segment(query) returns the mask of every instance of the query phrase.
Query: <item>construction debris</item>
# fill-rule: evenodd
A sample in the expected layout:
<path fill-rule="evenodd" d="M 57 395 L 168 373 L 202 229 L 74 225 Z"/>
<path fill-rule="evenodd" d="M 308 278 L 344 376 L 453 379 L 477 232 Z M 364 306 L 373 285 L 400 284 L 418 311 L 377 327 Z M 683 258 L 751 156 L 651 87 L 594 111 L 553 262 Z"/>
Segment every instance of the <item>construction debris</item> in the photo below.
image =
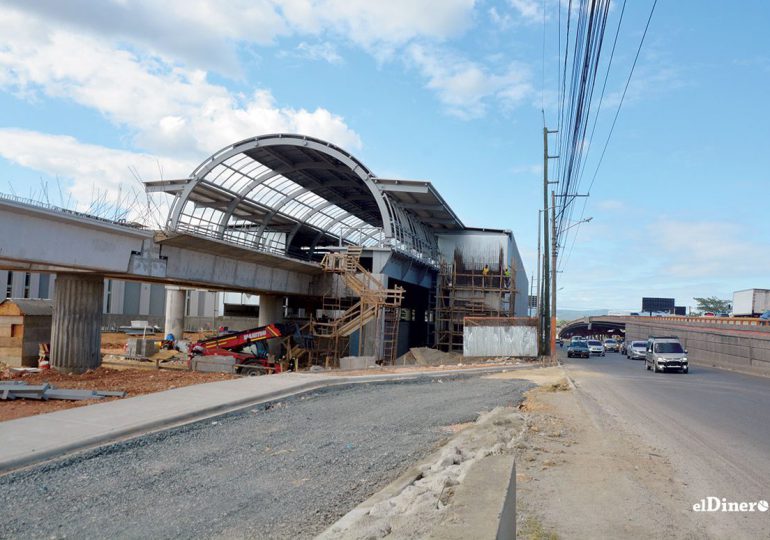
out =
<path fill-rule="evenodd" d="M 100 399 L 107 397 L 125 397 L 126 392 L 120 391 L 112 391 L 90 390 L 56 388 L 47 383 L 39 385 L 30 385 L 26 381 L 6 380 L 0 382 L 0 400 L 8 401 L 9 400 L 23 399 L 46 400 L 52 399 L 63 400 L 77 400 Z"/>
<path fill-rule="evenodd" d="M 463 359 L 461 354 L 443 352 L 438 350 L 425 347 L 420 347 L 418 348 L 411 348 L 410 352 L 415 359 L 416 365 L 427 366 L 450 365 L 460 363 Z"/>

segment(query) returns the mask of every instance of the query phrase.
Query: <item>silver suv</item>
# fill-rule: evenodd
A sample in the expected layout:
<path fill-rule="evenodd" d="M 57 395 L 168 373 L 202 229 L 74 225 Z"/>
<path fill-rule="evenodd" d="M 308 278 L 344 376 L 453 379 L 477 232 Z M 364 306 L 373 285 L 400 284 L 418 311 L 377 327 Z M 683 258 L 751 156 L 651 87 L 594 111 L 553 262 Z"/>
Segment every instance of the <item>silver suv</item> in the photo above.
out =
<path fill-rule="evenodd" d="M 675 369 L 679 370 L 683 373 L 688 373 L 689 367 L 688 363 L 687 352 L 682 346 L 677 336 L 650 336 L 647 342 L 645 356 L 645 365 L 647 370 L 653 370 L 654 372 L 665 371 L 669 369 Z"/>

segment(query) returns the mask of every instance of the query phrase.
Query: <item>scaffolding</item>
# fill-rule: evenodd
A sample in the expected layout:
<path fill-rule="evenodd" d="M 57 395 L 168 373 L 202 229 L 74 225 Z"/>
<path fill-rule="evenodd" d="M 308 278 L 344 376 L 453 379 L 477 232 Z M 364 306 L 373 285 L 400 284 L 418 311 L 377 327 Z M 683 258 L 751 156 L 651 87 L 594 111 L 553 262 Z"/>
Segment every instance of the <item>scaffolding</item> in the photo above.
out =
<path fill-rule="evenodd" d="M 402 288 L 388 289 L 360 264 L 361 247 L 351 246 L 344 252 L 326 254 L 321 264 L 323 271 L 341 276 L 346 289 L 352 293 L 353 297 L 346 297 L 340 294 L 324 298 L 324 318 L 311 321 L 310 328 L 315 340 L 315 359 L 326 365 L 336 364 L 340 357 L 354 354 L 360 356 L 364 354 L 366 331 L 374 330 L 374 354 L 380 363 L 393 364 L 397 353 L 398 333 L 400 317 L 400 308 L 404 292 Z M 358 351 L 350 351 L 350 336 L 358 331 Z"/>
<path fill-rule="evenodd" d="M 514 313 L 515 285 L 515 270 L 510 268 L 510 274 L 506 276 L 506 268 L 501 250 L 497 265 L 492 265 L 485 274 L 483 264 L 474 261 L 466 262 L 457 252 L 452 263 L 443 261 L 440 267 L 436 296 L 436 347 L 446 352 L 462 351 L 464 319 L 468 317 L 512 317 Z"/>

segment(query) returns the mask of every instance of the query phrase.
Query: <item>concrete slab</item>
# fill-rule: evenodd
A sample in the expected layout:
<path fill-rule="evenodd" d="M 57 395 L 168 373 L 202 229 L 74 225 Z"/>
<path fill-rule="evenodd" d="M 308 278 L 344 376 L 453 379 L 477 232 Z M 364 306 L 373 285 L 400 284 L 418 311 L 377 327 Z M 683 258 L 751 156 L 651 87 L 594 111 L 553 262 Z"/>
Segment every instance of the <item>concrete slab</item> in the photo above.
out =
<path fill-rule="evenodd" d="M 341 370 L 353 370 L 366 369 L 376 365 L 376 357 L 372 356 L 360 356 L 356 357 L 350 356 L 348 357 L 344 357 L 339 360 Z"/>
<path fill-rule="evenodd" d="M 485 368 L 402 374 L 388 374 L 340 377 L 327 374 L 289 373 L 258 377 L 249 377 L 190 386 L 166 391 L 17 419 L 0 423 L 0 474 L 70 453 L 221 414 L 257 403 L 283 398 L 298 393 L 334 385 L 406 380 L 428 377 L 442 377 L 461 374 L 467 375 L 514 370 L 514 365 Z"/>
<path fill-rule="evenodd" d="M 194 356 L 191 361 L 191 367 L 193 371 L 208 372 L 233 373 L 235 372 L 236 359 L 231 356 L 224 356 L 212 355 L 210 356 Z"/>
<path fill-rule="evenodd" d="M 515 459 L 513 455 L 491 455 L 475 463 L 468 472 L 464 482 L 458 486 L 446 516 L 440 525 L 434 530 L 429 538 L 433 540 L 463 540 L 469 538 L 495 540 L 514 540 L 516 535 L 515 492 Z"/>

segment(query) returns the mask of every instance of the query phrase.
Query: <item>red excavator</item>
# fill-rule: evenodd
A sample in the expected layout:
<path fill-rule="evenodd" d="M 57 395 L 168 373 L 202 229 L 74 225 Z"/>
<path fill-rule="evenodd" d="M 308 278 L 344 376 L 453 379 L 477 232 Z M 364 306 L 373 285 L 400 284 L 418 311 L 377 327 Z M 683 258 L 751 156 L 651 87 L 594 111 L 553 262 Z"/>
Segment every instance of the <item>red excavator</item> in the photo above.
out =
<path fill-rule="evenodd" d="M 281 364 L 275 361 L 268 353 L 267 341 L 271 339 L 282 338 L 293 335 L 296 330 L 295 325 L 273 324 L 242 331 L 221 333 L 217 336 L 198 341 L 190 349 L 190 359 L 195 355 L 214 356 L 230 356 L 236 359 L 236 372 L 249 375 L 257 375 L 278 373 L 283 370 Z"/>

